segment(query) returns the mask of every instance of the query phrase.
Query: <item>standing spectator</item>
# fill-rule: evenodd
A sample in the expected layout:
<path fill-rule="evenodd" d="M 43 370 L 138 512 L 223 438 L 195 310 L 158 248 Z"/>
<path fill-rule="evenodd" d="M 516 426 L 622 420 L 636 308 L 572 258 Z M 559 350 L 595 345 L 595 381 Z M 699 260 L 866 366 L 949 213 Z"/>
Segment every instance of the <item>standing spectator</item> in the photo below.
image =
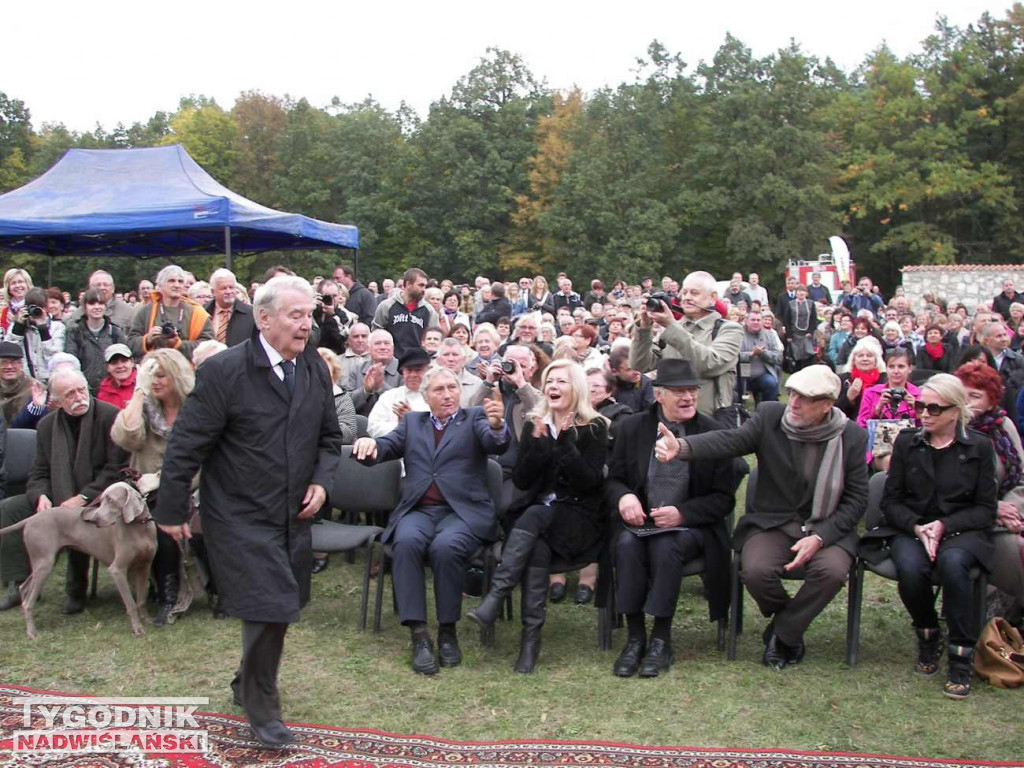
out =
<path fill-rule="evenodd" d="M 742 276 L 739 272 L 733 275 L 724 297 L 727 302 L 732 305 L 737 305 L 741 303 L 745 303 L 749 307 L 751 303 L 751 298 L 743 289 L 742 280 Z"/>
<path fill-rule="evenodd" d="M 752 302 L 760 302 L 763 310 L 769 308 L 769 297 L 767 291 L 759 282 L 759 274 L 751 272 L 748 277 L 749 284 L 746 291 Z"/>
<path fill-rule="evenodd" d="M 1005 278 L 1002 284 L 1002 292 L 994 297 L 992 304 L 993 311 L 997 312 L 1002 316 L 1004 320 L 1010 320 L 1010 306 L 1016 302 L 1024 302 L 1024 295 L 1016 291 L 1014 282 L 1012 278 Z"/>
<path fill-rule="evenodd" d="M 488 323 L 496 324 L 498 320 L 503 317 L 507 318 L 511 316 L 512 310 L 511 304 L 505 296 L 505 288 L 502 283 L 497 282 L 490 285 L 491 299 L 483 307 L 476 317 L 476 324 Z"/>
<path fill-rule="evenodd" d="M 559 291 L 552 296 L 551 303 L 552 308 L 555 313 L 561 308 L 565 307 L 569 309 L 570 313 L 578 308 L 582 308 L 583 304 L 578 293 L 572 290 L 573 286 L 572 281 L 567 277 L 563 277 L 558 280 Z"/>
<path fill-rule="evenodd" d="M 460 310 L 460 302 L 458 294 L 454 291 L 450 291 L 443 295 L 443 312 L 439 314 L 439 325 L 446 336 L 450 336 L 456 324 L 463 324 L 468 328 L 471 323 L 469 316 Z"/>
<path fill-rule="evenodd" d="M 148 279 L 144 279 L 139 282 L 137 289 L 138 304 L 144 304 L 150 301 L 152 292 L 154 287 L 152 282 Z"/>
<path fill-rule="evenodd" d="M 205 306 L 205 310 L 211 317 L 214 334 L 214 338 L 229 347 L 238 345 L 249 339 L 255 328 L 251 307 L 238 299 L 238 285 L 236 277 L 231 271 L 221 267 L 212 273 L 209 283 L 213 294 L 213 300 Z"/>
<path fill-rule="evenodd" d="M 347 345 L 347 340 L 355 315 L 346 311 L 342 298 L 339 285 L 332 280 L 323 280 L 315 297 L 314 322 L 320 329 L 319 346 L 327 348 L 339 355 L 343 354 Z"/>
<path fill-rule="evenodd" d="M 46 384 L 49 378 L 49 360 L 55 355 L 64 351 L 66 329 L 63 322 L 51 319 L 46 310 L 46 294 L 42 288 L 31 288 L 25 295 L 24 304 L 14 317 L 14 321 L 3 340 L 19 345 L 22 349 L 28 374 Z"/>
<path fill-rule="evenodd" d="M 943 342 L 943 332 L 941 327 L 933 324 L 926 329 L 925 336 L 925 343 L 917 353 L 916 358 L 916 368 L 920 370 L 933 370 L 937 372 L 950 373 L 956 352 Z"/>
<path fill-rule="evenodd" d="M 789 303 L 788 313 L 789 321 L 787 328 L 787 342 L 790 356 L 793 361 L 794 371 L 798 371 L 804 367 L 815 363 L 815 348 L 813 334 L 818 321 L 817 316 L 817 305 L 808 298 L 808 288 L 802 284 L 797 286 L 795 290 L 796 298 Z"/>
<path fill-rule="evenodd" d="M 507 295 L 511 308 L 511 317 L 513 320 L 528 311 L 527 297 L 528 289 L 522 289 L 517 284 L 513 283 L 508 286 Z"/>
<path fill-rule="evenodd" d="M 838 358 L 843 345 L 852 333 L 853 329 L 853 317 L 848 312 L 844 311 L 839 313 L 838 326 L 833 332 L 830 338 L 826 354 L 828 358 L 834 366 L 838 365 Z"/>
<path fill-rule="evenodd" d="M 781 369 L 783 350 L 781 346 L 775 346 L 776 339 L 773 334 L 765 332 L 762 326 L 762 314 L 758 312 L 750 312 L 746 319 L 746 327 L 740 347 L 739 356 L 741 367 L 746 364 L 749 368 L 746 378 L 739 378 L 738 392 L 741 400 L 745 389 L 753 394 L 757 402 L 778 401 L 781 378 Z"/>
<path fill-rule="evenodd" d="M 388 331 L 392 337 L 396 356 L 401 357 L 404 352 L 419 347 L 422 332 L 425 328 L 438 326 L 438 318 L 432 306 L 423 299 L 427 284 L 427 275 L 422 269 L 410 268 L 403 275 L 403 288 L 400 296 L 382 301 L 378 306 L 373 321 L 373 327 Z"/>
<path fill-rule="evenodd" d="M 333 271 L 333 278 L 336 283 L 345 287 L 348 292 L 349 297 L 346 303 L 346 308 L 358 316 L 359 321 L 369 326 L 372 322 L 377 306 L 376 298 L 367 288 L 357 281 L 354 269 L 348 265 L 340 265 Z"/>
<path fill-rule="evenodd" d="M 591 288 L 584 296 L 582 302 L 585 307 L 590 307 L 595 303 L 605 304 L 607 298 L 604 285 L 602 281 L 598 279 L 591 280 Z"/>
<path fill-rule="evenodd" d="M 65 351 L 77 357 L 88 382 L 91 394 L 97 395 L 101 382 L 106 375 L 106 350 L 113 345 L 125 346 L 127 339 L 125 332 L 111 321 L 106 314 L 107 305 L 104 301 L 101 292 L 96 289 L 88 289 L 83 298 L 83 308 L 85 312 L 80 321 L 72 325 L 66 336 Z"/>
<path fill-rule="evenodd" d="M 714 277 L 705 271 L 690 273 L 684 280 L 680 297 L 684 318 L 677 322 L 668 305 L 663 300 L 661 310 L 651 313 L 645 305 L 641 306 L 631 347 L 630 366 L 643 372 L 653 370 L 659 359 L 680 358 L 689 360 L 698 376 L 710 383 L 701 388 L 697 411 L 712 417 L 718 409 L 727 407 L 733 403 L 737 362 L 743 330 L 738 324 L 726 321 L 714 310 L 709 310 L 715 285 Z M 653 338 L 652 327 L 655 321 L 665 329 L 656 344 Z"/>
<path fill-rule="evenodd" d="M 493 325 L 489 323 L 483 323 L 477 325 L 473 334 L 473 348 L 477 354 L 467 363 L 467 369 L 483 377 L 482 369 L 494 363 L 500 363 L 502 359 L 498 352 L 501 343 L 501 339 Z"/>
<path fill-rule="evenodd" d="M 17 268 L 11 268 L 6 271 L 2 290 L 3 300 L 3 306 L 0 310 L 0 326 L 3 334 L 9 332 L 18 314 L 24 306 L 27 292 L 33 287 L 32 281 L 27 271 Z"/>
<path fill-rule="evenodd" d="M 134 316 L 134 310 L 131 305 L 115 295 L 115 286 L 112 276 L 104 270 L 96 270 L 90 276 L 88 282 L 88 289 L 99 291 L 106 306 L 105 315 L 113 324 L 118 326 L 123 332 L 127 333 Z M 72 321 L 77 323 L 84 314 L 84 307 L 80 306 L 72 315 Z"/>
<path fill-rule="evenodd" d="M 157 277 L 157 289 L 152 292 L 150 301 L 137 309 L 128 332 L 128 342 L 137 360 L 153 349 L 169 348 L 178 350 L 190 360 L 192 351 L 202 341 L 214 338 L 212 323 L 205 309 L 185 296 L 185 271 L 175 265 L 169 265 L 161 270 Z"/>
<path fill-rule="evenodd" d="M 66 300 L 62 291 L 56 287 L 51 287 L 46 290 L 47 303 L 46 309 L 51 318 L 63 322 L 67 325 Z"/>
<path fill-rule="evenodd" d="M 785 291 L 779 294 L 776 299 L 775 309 L 774 313 L 778 322 L 775 329 L 783 339 L 788 340 L 789 332 L 789 328 L 792 323 L 790 316 L 790 303 L 796 299 L 796 290 L 798 283 L 798 279 L 794 276 L 787 276 L 785 282 Z"/>
<path fill-rule="evenodd" d="M 811 273 L 811 283 L 808 287 L 809 298 L 816 303 L 830 305 L 833 303 L 831 293 L 827 287 L 821 283 L 821 273 L 816 271 Z"/>
<path fill-rule="evenodd" d="M 616 388 L 614 393 L 616 401 L 629 407 L 635 414 L 645 410 L 655 402 L 655 394 L 652 380 L 645 374 L 629 366 L 629 348 L 620 347 L 610 352 L 608 360 L 609 371 L 616 377 Z"/>
<path fill-rule="evenodd" d="M 532 312 L 537 311 L 552 313 L 554 312 L 551 292 L 549 291 L 546 279 L 541 275 L 537 275 L 533 280 L 531 289 L 527 295 L 528 310 Z"/>
<path fill-rule="evenodd" d="M 873 292 L 873 284 L 869 277 L 863 277 L 859 279 L 856 292 L 845 296 L 842 305 L 856 315 L 862 309 L 870 310 L 876 318 L 884 305 L 881 296 Z"/>
<path fill-rule="evenodd" d="M 1015 301 L 1010 307 L 1010 318 L 1008 322 L 1008 327 L 1011 334 L 1011 343 L 1010 348 L 1020 352 L 1024 338 L 1024 304 Z"/>
<path fill-rule="evenodd" d="M 108 347 L 104 353 L 106 363 L 105 367 L 108 375 L 100 383 L 97 395 L 97 399 L 114 405 L 120 409 L 124 409 L 133 395 L 136 387 L 137 375 L 137 370 L 131 355 L 131 350 L 124 344 L 115 344 Z"/>

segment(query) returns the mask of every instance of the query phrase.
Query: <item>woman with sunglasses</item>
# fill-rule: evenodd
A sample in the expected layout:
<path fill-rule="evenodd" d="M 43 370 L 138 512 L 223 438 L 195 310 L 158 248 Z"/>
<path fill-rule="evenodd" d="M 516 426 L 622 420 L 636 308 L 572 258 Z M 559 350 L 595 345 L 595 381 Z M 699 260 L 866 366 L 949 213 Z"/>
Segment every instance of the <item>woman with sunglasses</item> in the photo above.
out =
<path fill-rule="evenodd" d="M 939 373 L 928 379 L 914 405 L 923 427 L 904 430 L 896 438 L 881 505 L 886 528 L 872 532 L 877 537 L 891 532 L 886 541 L 896 569 L 900 597 L 911 617 L 918 639 L 918 654 L 914 668 L 917 673 L 930 676 L 938 670 L 942 634 L 935 605 L 932 572 L 936 572 L 943 591 L 948 638 L 948 678 L 944 686 L 944 695 L 961 700 L 970 694 L 974 647 L 977 640 L 969 571 L 979 567 L 988 569 L 993 559 L 993 543 L 990 529 L 996 520 L 998 483 L 993 468 L 996 457 L 992 442 L 983 435 L 966 428 L 971 417 L 965 388 L 957 377 Z"/>

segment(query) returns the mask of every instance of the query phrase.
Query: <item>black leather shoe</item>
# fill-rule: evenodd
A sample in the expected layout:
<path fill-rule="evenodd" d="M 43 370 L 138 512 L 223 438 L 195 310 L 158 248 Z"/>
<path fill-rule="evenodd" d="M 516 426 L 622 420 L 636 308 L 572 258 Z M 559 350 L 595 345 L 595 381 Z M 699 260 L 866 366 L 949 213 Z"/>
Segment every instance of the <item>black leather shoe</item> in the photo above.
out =
<path fill-rule="evenodd" d="M 647 652 L 640 665 L 639 676 L 644 678 L 657 677 L 661 671 L 667 671 L 671 666 L 673 659 L 671 645 L 661 638 L 651 639 Z"/>
<path fill-rule="evenodd" d="M 645 642 L 639 638 L 628 638 L 625 646 L 613 665 L 613 675 L 621 677 L 630 677 L 637 673 L 646 650 Z"/>
<path fill-rule="evenodd" d="M 549 587 L 549 602 L 556 603 L 562 602 L 565 598 L 567 593 L 567 588 L 565 582 L 556 582 Z"/>
<path fill-rule="evenodd" d="M 64 604 L 61 609 L 61 614 L 66 615 L 73 615 L 83 612 L 85 607 L 85 602 L 84 598 L 67 596 Z"/>
<path fill-rule="evenodd" d="M 590 603 L 592 600 L 594 595 L 594 591 L 591 587 L 584 585 L 580 585 L 575 595 L 574 601 L 578 605 L 584 605 Z"/>
<path fill-rule="evenodd" d="M 438 651 L 440 667 L 455 667 L 462 663 L 463 656 L 456 637 L 438 637 Z"/>
<path fill-rule="evenodd" d="M 435 657 L 433 643 L 428 636 L 413 639 L 412 662 L 412 667 L 415 673 L 427 675 L 432 675 L 437 673 L 439 669 L 437 661 Z"/>
<path fill-rule="evenodd" d="M 329 564 L 328 557 L 313 557 L 312 574 L 317 574 L 327 568 Z"/>
<path fill-rule="evenodd" d="M 803 659 L 806 652 L 806 647 L 802 639 L 796 646 L 792 646 L 784 644 L 783 643 L 788 665 L 798 665 Z"/>
<path fill-rule="evenodd" d="M 274 749 L 279 749 L 287 746 L 297 741 L 294 735 L 279 719 L 260 726 L 250 723 L 250 726 L 257 740 L 264 747 Z"/>
<path fill-rule="evenodd" d="M 787 656 L 785 650 L 785 644 L 773 633 L 766 645 L 762 661 L 765 666 L 778 671 L 784 668 L 788 662 Z"/>

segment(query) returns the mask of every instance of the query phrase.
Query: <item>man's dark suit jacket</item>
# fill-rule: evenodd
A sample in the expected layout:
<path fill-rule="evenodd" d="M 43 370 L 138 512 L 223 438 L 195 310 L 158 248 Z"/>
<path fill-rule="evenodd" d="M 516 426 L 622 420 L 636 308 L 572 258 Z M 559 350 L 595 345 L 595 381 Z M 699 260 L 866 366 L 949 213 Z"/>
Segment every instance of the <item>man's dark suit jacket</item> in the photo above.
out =
<path fill-rule="evenodd" d="M 377 439 L 377 463 L 402 457 L 406 466 L 402 497 L 390 518 L 383 539 L 389 542 L 400 519 L 415 507 L 435 480 L 448 506 L 462 519 L 476 537 L 484 541 L 495 541 L 499 534 L 497 515 L 487 483 L 488 455 L 503 453 L 509 444 L 507 431 L 504 441 L 493 433 L 481 407 L 459 409 L 436 448 L 430 412 L 410 412 L 404 416 L 395 430 Z"/>
<path fill-rule="evenodd" d="M 790 440 L 782 430 L 781 421 L 786 409 L 784 403 L 764 402 L 757 409 L 753 417 L 738 429 L 716 431 L 686 438 L 695 459 L 720 459 L 757 453 L 758 479 L 750 513 L 739 518 L 733 534 L 733 546 L 739 551 L 748 535 L 759 530 L 775 529 L 794 521 L 806 521 L 810 516 L 814 490 L 795 463 Z M 825 546 L 837 544 L 853 556 L 857 550 L 857 525 L 866 510 L 868 497 L 868 475 L 865 461 L 867 434 L 855 421 L 849 419 L 843 433 L 844 487 L 836 510 L 823 520 L 808 525 L 810 530 L 821 537 Z"/>
<path fill-rule="evenodd" d="M 227 329 L 225 342 L 228 347 L 232 347 L 242 343 L 249 339 L 254 329 L 253 309 L 242 301 L 235 301 Z M 216 313 L 217 309 L 215 301 L 210 301 L 204 308 L 210 316 L 213 326 L 216 333 Z"/>
<path fill-rule="evenodd" d="M 702 533 L 705 552 L 706 572 L 704 577 L 710 608 L 711 621 L 727 616 L 729 600 L 729 532 L 725 522 L 735 506 L 735 493 L 741 479 L 731 461 L 691 460 L 690 467 L 688 497 L 680 509 L 684 525 L 698 529 Z M 613 519 L 621 521 L 618 511 L 619 499 L 628 494 L 635 494 L 640 500 L 646 513 L 650 511 L 646 493 L 647 478 L 654 445 L 658 436 L 660 405 L 654 404 L 644 411 L 625 418 L 618 425 L 606 482 L 606 502 Z M 687 437 L 722 429 L 714 419 L 699 414 L 685 426 Z"/>

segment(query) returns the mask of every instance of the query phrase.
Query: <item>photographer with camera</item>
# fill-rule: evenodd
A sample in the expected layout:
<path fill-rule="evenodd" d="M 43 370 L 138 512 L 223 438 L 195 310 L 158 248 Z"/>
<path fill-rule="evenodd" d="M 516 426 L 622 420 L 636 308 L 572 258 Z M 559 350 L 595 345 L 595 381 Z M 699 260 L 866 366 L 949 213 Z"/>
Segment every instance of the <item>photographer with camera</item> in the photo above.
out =
<path fill-rule="evenodd" d="M 908 419 L 917 423 L 914 405 L 920 394 L 920 390 L 908 380 L 913 368 L 913 357 L 909 350 L 900 348 L 889 351 L 885 356 L 886 373 L 887 379 L 885 383 L 876 384 L 866 389 L 863 394 L 857 420 L 862 427 L 867 427 L 868 419 Z"/>
<path fill-rule="evenodd" d="M 52 356 L 64 351 L 66 330 L 64 323 L 58 320 L 51 319 L 46 310 L 46 293 L 42 288 L 34 287 L 26 292 L 24 304 L 13 316 L 13 321 L 10 328 L 4 337 L 4 341 L 16 343 L 22 350 L 28 375 L 45 384 L 49 378 L 49 361 Z"/>
<path fill-rule="evenodd" d="M 319 291 L 315 297 L 315 303 L 313 318 L 321 330 L 319 346 L 329 348 L 339 356 L 343 355 L 347 347 L 347 342 L 349 331 L 357 318 L 343 307 L 339 299 L 340 287 L 332 280 L 324 280 L 319 287 Z"/>
<path fill-rule="evenodd" d="M 136 359 L 140 359 L 147 353 L 155 349 L 169 348 L 178 350 L 190 360 L 193 351 L 200 342 L 215 338 L 212 322 L 206 310 L 196 302 L 186 297 L 186 273 L 180 266 L 170 265 L 163 268 L 157 276 L 156 286 L 151 295 L 151 300 L 137 309 L 128 332 L 128 343 Z"/>
<path fill-rule="evenodd" d="M 856 291 L 843 297 L 842 306 L 848 309 L 856 316 L 859 310 L 868 309 L 877 317 L 885 305 L 881 296 L 872 292 L 873 284 L 869 277 L 861 277 L 858 282 Z"/>
<path fill-rule="evenodd" d="M 679 305 L 673 310 L 664 293 L 654 293 L 640 306 L 630 351 L 630 367 L 645 372 L 654 370 L 659 360 L 677 358 L 689 361 L 698 377 L 707 383 L 700 388 L 697 410 L 707 416 L 714 416 L 716 411 L 732 404 L 739 351 L 744 331 L 739 324 L 727 321 L 714 309 L 712 293 L 715 289 L 715 279 L 709 272 L 697 271 L 686 276 L 679 294 Z M 653 337 L 654 322 L 665 329 L 656 342 Z"/>

